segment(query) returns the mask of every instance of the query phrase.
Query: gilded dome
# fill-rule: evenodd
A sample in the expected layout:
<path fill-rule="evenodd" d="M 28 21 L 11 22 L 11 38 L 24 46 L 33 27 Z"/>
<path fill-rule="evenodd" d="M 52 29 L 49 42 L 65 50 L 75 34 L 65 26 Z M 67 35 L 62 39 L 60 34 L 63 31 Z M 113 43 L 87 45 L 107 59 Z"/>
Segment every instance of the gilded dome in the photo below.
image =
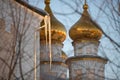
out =
<path fill-rule="evenodd" d="M 69 34 L 72 40 L 78 40 L 82 41 L 83 40 L 88 40 L 86 41 L 90 40 L 94 40 L 97 41 L 101 38 L 102 34 L 101 30 L 98 29 L 98 25 L 93 21 L 92 20 L 87 10 L 88 9 L 88 5 L 86 4 L 84 4 L 83 8 L 84 10 L 81 17 L 71 28 L 69 32 Z"/>
<path fill-rule="evenodd" d="M 63 24 L 58 21 L 55 17 L 52 12 L 49 4 L 50 2 L 50 0 L 45 0 L 46 5 L 45 9 L 48 13 L 50 15 L 51 25 L 51 37 L 52 41 L 55 40 L 53 41 L 63 42 L 66 38 L 66 30 Z M 42 29 L 40 31 L 40 39 L 45 40 L 45 31 L 46 30 Z M 43 24 L 43 23 L 44 22 L 40 23 Z"/>

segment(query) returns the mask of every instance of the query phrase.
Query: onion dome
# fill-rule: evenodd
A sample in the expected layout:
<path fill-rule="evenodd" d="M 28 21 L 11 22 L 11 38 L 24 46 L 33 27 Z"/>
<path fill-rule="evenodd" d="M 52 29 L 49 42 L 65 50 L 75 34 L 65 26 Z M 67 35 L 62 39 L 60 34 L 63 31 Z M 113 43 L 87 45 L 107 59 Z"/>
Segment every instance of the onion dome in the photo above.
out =
<path fill-rule="evenodd" d="M 87 10 L 88 9 L 88 5 L 85 3 L 83 7 L 84 10 L 81 17 L 72 27 L 69 32 L 69 34 L 72 40 L 77 41 L 88 41 L 92 40 L 97 41 L 101 38 L 102 34 L 101 30 L 98 29 L 98 25 L 93 21 L 92 20 Z"/>
<path fill-rule="evenodd" d="M 55 40 L 53 41 L 63 42 L 66 38 L 66 30 L 63 24 L 58 21 L 55 17 L 52 12 L 49 4 L 50 4 L 50 0 L 45 0 L 45 4 L 46 4 L 45 10 L 47 11 L 50 16 L 51 24 L 51 37 L 52 41 Z M 45 31 L 46 30 L 42 29 L 40 31 L 40 38 L 41 40 L 45 40 Z M 44 22 L 40 23 L 43 24 L 43 23 Z"/>

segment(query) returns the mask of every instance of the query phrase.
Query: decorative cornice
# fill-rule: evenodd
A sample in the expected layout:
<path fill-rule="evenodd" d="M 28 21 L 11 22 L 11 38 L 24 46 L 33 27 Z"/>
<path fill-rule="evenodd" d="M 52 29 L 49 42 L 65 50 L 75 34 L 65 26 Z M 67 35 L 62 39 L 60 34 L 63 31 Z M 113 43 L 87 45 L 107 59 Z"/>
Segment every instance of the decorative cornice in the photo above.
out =
<path fill-rule="evenodd" d="M 68 58 L 65 62 L 67 64 L 71 61 L 96 61 L 104 63 L 107 63 L 108 60 L 99 56 L 88 55 L 85 55 L 81 56 L 77 56 Z"/>
<path fill-rule="evenodd" d="M 68 67 L 67 66 L 64 62 L 56 61 L 52 61 L 52 64 L 60 65 L 64 67 Z M 50 64 L 50 61 L 40 61 L 40 65 L 45 64 Z"/>

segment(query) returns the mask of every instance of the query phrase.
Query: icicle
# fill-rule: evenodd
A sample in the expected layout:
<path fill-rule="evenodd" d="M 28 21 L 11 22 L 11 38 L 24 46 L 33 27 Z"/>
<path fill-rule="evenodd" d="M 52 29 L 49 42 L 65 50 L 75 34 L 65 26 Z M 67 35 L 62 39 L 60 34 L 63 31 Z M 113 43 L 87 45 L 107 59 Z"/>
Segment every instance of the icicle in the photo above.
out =
<path fill-rule="evenodd" d="M 38 80 L 35 78 L 37 78 L 36 74 L 37 76 L 36 64 L 37 66 L 36 62 L 37 64 L 36 60 L 37 62 L 36 58 L 37 54 L 36 56 L 36 29 L 34 32 L 34 80 Z"/>
<path fill-rule="evenodd" d="M 47 50 L 47 43 L 48 45 L 47 40 L 48 40 L 47 35 L 48 28 L 47 27 L 47 21 L 48 17 L 47 19 L 48 16 L 45 16 L 44 21 L 45 25 L 44 23 L 45 27 L 45 32 L 46 44 L 46 48 Z M 47 52 L 48 51 L 46 51 L 46 52 Z"/>
<path fill-rule="evenodd" d="M 51 44 L 51 26 L 50 21 L 50 17 L 48 17 L 48 23 L 49 35 L 49 46 L 50 58 L 50 68 L 51 70 L 52 61 L 52 57 Z"/>
<path fill-rule="evenodd" d="M 51 70 L 52 61 L 52 57 L 51 44 L 51 30 L 50 17 L 49 16 L 45 16 L 44 20 L 45 26 L 45 31 L 46 43 L 46 50 L 48 45 L 49 49 L 49 52 L 50 56 L 49 54 L 50 62 L 50 68 Z M 48 33 L 48 37 L 47 35 Z M 48 43 L 47 41 L 48 39 Z M 47 33 L 47 31 L 48 31 L 48 32 Z"/>
<path fill-rule="evenodd" d="M 36 36 L 37 36 L 36 31 L 39 31 L 40 29 L 45 28 L 45 38 L 46 38 L 46 50 L 49 49 L 48 51 L 49 51 L 50 56 L 49 57 L 50 57 L 50 69 L 51 69 L 51 64 L 52 64 L 52 53 L 51 53 L 51 24 L 50 24 L 50 17 L 48 15 L 44 17 L 44 25 L 37 28 L 36 27 L 34 32 L 34 80 L 37 80 L 37 69 L 36 69 L 36 66 L 37 66 L 37 53 L 36 53 Z M 49 43 L 47 42 L 49 40 Z M 47 36 L 48 34 L 49 36 Z M 47 46 L 49 46 L 47 47 Z M 48 47 L 50 47 L 48 48 Z M 49 38 L 49 39 L 48 38 Z M 46 51 L 47 52 L 47 51 Z"/>

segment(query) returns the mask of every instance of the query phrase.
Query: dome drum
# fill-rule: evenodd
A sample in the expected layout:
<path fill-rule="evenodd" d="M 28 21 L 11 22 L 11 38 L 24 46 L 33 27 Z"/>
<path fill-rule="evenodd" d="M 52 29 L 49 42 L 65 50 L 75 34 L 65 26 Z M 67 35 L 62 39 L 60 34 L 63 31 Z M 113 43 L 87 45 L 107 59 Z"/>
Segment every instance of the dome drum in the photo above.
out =
<path fill-rule="evenodd" d="M 73 43 L 74 49 L 74 56 L 78 56 L 87 55 L 97 56 L 98 48 L 99 42 L 95 41 L 91 41 L 85 40 L 87 41 L 81 41 L 75 42 Z"/>
<path fill-rule="evenodd" d="M 107 62 L 107 59 L 102 58 L 98 56 L 93 56 L 83 55 L 85 56 L 81 56 L 71 57 L 66 60 L 66 64 L 69 66 L 70 80 L 104 80 L 104 77 L 103 79 L 104 75 L 104 67 Z"/>
<path fill-rule="evenodd" d="M 50 70 L 50 61 L 42 61 L 40 62 L 41 68 L 40 66 L 41 72 L 40 70 L 41 75 L 44 73 L 48 75 L 48 76 L 54 76 L 53 77 L 56 78 L 54 80 L 55 80 L 59 78 L 64 79 L 68 78 L 67 77 L 67 72 L 66 74 L 67 70 L 67 65 L 65 63 L 56 61 L 52 61 L 52 65 Z M 53 80 L 54 79 L 51 77 L 52 78 L 50 79 L 50 77 L 49 78 L 49 79 L 50 80 Z M 59 72 L 61 72 L 61 75 L 59 75 Z M 48 79 L 44 79 L 47 80 Z"/>

